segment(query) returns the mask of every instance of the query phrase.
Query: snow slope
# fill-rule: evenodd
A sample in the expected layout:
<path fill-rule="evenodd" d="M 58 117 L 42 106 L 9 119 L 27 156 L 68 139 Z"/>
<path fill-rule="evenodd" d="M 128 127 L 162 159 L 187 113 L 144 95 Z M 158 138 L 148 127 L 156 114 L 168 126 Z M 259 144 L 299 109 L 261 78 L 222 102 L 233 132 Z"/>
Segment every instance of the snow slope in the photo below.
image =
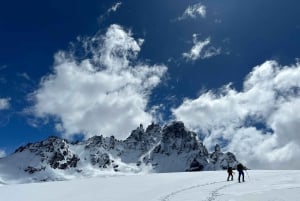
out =
<path fill-rule="evenodd" d="M 67 201 L 142 201 L 224 201 L 298 201 L 300 196 L 300 171 L 248 171 L 250 178 L 245 175 L 246 183 L 238 183 L 235 176 L 234 181 L 226 182 L 226 171 L 195 172 L 173 173 L 149 174 L 142 175 L 104 176 L 94 178 L 52 182 L 23 184 L 9 185 L 4 185 L 0 186 L 0 200 L 15 201 L 52 201 L 56 200 Z"/>

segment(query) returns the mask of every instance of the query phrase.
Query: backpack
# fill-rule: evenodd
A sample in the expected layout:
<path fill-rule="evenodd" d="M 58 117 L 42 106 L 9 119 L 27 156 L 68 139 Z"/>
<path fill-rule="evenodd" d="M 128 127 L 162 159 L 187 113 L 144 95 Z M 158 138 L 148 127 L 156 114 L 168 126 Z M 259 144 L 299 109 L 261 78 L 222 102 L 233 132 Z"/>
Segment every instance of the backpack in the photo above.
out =
<path fill-rule="evenodd" d="M 237 166 L 237 170 L 240 171 L 242 171 L 244 169 L 242 164 L 238 164 Z"/>

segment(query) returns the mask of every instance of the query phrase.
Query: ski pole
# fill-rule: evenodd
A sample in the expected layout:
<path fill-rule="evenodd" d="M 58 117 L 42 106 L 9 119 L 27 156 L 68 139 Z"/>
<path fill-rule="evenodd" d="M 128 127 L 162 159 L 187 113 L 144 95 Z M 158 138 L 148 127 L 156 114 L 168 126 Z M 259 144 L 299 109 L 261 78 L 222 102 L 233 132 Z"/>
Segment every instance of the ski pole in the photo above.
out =
<path fill-rule="evenodd" d="M 247 174 L 247 175 L 250 182 L 250 178 L 247 170 L 245 170 Z"/>

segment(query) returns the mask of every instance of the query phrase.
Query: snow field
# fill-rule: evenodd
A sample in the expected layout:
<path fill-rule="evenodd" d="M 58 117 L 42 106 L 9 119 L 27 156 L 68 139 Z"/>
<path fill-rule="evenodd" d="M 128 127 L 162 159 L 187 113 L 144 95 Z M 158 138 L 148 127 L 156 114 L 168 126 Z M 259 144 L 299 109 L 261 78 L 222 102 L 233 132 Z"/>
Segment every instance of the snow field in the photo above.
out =
<path fill-rule="evenodd" d="M 65 201 L 153 201 L 299 201 L 300 195 L 300 170 L 270 171 L 266 171 L 252 170 L 248 171 L 250 178 L 245 174 L 246 183 L 237 183 L 237 173 L 233 181 L 226 182 L 227 175 L 225 171 L 194 172 L 174 173 L 148 174 L 141 175 L 105 176 L 91 178 L 66 181 L 24 184 L 4 185 L 0 186 L 0 200 L 15 201 L 52 201 L 56 200 Z"/>

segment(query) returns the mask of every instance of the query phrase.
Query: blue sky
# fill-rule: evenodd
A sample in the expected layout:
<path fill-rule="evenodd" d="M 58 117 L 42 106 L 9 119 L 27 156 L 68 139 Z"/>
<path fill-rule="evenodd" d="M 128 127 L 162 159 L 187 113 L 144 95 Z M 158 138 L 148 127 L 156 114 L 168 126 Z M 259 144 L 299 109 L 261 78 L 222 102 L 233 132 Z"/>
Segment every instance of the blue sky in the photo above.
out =
<path fill-rule="evenodd" d="M 122 139 L 141 122 L 146 125 L 153 121 L 165 123 L 171 120 L 182 120 L 191 129 L 199 133 L 205 144 L 210 148 L 216 143 L 221 143 L 225 149 L 234 152 L 254 167 L 271 168 L 300 168 L 299 164 L 293 162 L 300 149 L 300 138 L 298 133 L 300 120 L 298 113 L 300 69 L 298 60 L 300 49 L 300 3 L 295 0 L 283 1 L 260 0 L 246 1 L 229 0 L 225 2 L 217 0 L 187 1 L 164 0 L 144 1 L 135 0 L 127 1 L 55 1 L 42 2 L 33 0 L 24 2 L 12 0 L 8 2 L 1 2 L 0 10 L 0 154 L 10 153 L 19 146 L 31 142 L 44 139 L 50 135 L 56 135 L 71 139 L 77 136 L 89 137 L 96 134 L 114 135 Z M 261 157 L 261 152 L 268 153 Z"/>

